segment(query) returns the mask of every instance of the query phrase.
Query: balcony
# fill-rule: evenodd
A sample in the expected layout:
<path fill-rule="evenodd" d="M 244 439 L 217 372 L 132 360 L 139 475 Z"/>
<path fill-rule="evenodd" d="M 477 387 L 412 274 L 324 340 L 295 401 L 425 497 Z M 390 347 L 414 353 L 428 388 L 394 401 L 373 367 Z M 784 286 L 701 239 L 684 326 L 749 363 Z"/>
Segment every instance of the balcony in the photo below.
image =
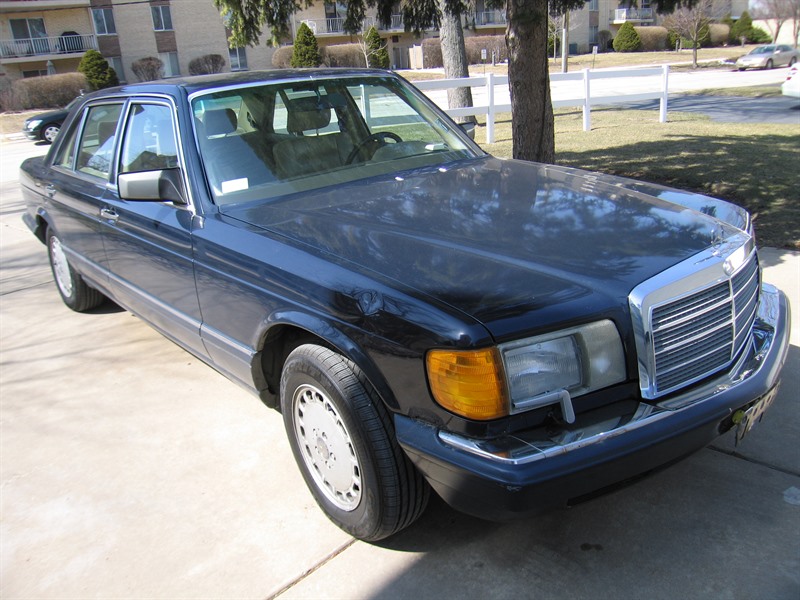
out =
<path fill-rule="evenodd" d="M 336 35 L 347 35 L 344 29 L 345 18 L 337 18 L 313 19 L 305 19 L 300 21 L 309 27 L 315 36 Z M 375 17 L 366 17 L 362 25 L 362 31 L 366 32 L 373 25 L 378 31 L 402 31 L 404 28 L 402 16 L 398 14 L 391 17 L 391 22 L 388 29 L 381 27 L 378 21 Z"/>
<path fill-rule="evenodd" d="M 610 19 L 613 24 L 623 24 L 628 21 L 633 22 L 652 22 L 654 19 L 654 14 L 652 8 L 622 8 L 611 11 Z"/>
<path fill-rule="evenodd" d="M 89 8 L 91 5 L 91 0 L 0 0 L 0 13 L 28 12 L 46 10 L 55 10 L 71 8 Z"/>
<path fill-rule="evenodd" d="M 57 36 L 23 39 L 8 39 L 0 40 L 0 58 L 4 63 L 23 62 L 34 60 L 56 60 L 62 58 L 73 58 L 77 55 L 81 55 L 90 49 L 98 49 L 95 34 L 64 34 Z"/>
<path fill-rule="evenodd" d="M 488 27 L 505 26 L 507 22 L 505 12 L 498 10 L 489 10 L 487 11 L 475 12 L 475 27 Z"/>

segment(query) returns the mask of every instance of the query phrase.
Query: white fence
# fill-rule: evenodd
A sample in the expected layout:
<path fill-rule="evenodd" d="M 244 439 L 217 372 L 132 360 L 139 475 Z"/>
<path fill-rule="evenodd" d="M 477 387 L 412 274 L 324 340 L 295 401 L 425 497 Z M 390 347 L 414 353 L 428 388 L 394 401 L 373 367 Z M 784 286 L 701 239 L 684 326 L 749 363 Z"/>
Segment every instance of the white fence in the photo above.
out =
<path fill-rule="evenodd" d="M 664 123 L 667 119 L 669 66 L 633 69 L 599 70 L 585 69 L 579 72 L 550 74 L 552 105 L 556 107 L 583 107 L 583 129 L 588 132 L 591 128 L 591 106 L 604 105 L 642 100 L 660 99 L 660 122 Z M 473 94 L 473 104 L 478 96 L 485 102 L 469 108 L 445 108 L 447 114 L 455 117 L 487 115 L 486 130 L 486 143 L 494 143 L 494 126 L 497 114 L 511 112 L 510 99 L 508 89 L 508 76 L 490 73 L 484 76 L 459 79 L 445 79 L 413 82 L 417 88 L 426 92 L 464 87 L 477 88 L 480 94 Z M 657 82 L 634 85 L 633 81 L 622 81 L 621 85 L 600 85 L 594 96 L 592 81 L 633 80 L 646 77 L 652 80 L 657 77 Z M 554 84 L 568 82 L 557 94 Z M 505 86 L 497 91 L 496 86 Z"/>

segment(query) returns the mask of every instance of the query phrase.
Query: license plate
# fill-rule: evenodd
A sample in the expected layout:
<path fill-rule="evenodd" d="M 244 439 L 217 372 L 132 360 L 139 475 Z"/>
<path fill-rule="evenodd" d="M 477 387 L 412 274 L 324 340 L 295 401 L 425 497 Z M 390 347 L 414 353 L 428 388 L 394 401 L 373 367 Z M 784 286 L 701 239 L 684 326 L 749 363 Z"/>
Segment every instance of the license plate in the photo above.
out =
<path fill-rule="evenodd" d="M 764 414 L 772 404 L 777 394 L 777 387 L 776 387 L 756 401 L 753 405 L 744 412 L 737 425 L 736 434 L 736 444 L 738 444 L 756 424 L 760 421 Z"/>

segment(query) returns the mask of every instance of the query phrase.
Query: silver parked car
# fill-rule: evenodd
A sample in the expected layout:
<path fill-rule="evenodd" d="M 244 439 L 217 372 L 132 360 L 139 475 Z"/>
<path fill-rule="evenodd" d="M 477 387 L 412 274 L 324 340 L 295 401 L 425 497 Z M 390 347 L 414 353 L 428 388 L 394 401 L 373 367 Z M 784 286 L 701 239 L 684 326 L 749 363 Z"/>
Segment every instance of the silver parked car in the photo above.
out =
<path fill-rule="evenodd" d="M 742 71 L 748 68 L 757 68 L 770 69 L 774 67 L 786 65 L 791 66 L 797 62 L 798 54 L 797 50 L 788 45 L 781 45 L 769 44 L 757 46 L 749 53 L 739 58 L 736 63 L 738 70 Z"/>

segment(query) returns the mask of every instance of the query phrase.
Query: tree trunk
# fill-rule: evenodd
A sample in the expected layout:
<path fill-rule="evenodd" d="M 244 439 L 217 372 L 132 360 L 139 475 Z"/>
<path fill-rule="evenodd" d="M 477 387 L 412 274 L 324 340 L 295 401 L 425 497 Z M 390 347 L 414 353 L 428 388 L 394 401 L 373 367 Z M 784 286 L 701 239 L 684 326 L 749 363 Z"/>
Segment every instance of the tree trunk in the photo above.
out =
<path fill-rule="evenodd" d="M 453 15 L 445 12 L 444 1 L 440 0 L 440 9 L 442 13 L 440 28 L 440 41 L 442 53 L 445 78 L 462 78 L 469 77 L 468 63 L 466 54 L 462 24 L 460 15 Z M 473 107 L 473 102 L 470 87 L 463 87 L 448 90 L 448 107 L 454 108 Z M 461 117 L 454 120 L 461 122 L 475 122 L 475 117 Z"/>
<path fill-rule="evenodd" d="M 554 130 L 554 121 L 550 90 L 547 52 L 548 12 L 547 0 L 507 0 L 507 20 L 506 39 L 509 56 L 508 76 L 512 110 L 512 126 L 513 158 L 548 163 L 555 163 Z"/>

